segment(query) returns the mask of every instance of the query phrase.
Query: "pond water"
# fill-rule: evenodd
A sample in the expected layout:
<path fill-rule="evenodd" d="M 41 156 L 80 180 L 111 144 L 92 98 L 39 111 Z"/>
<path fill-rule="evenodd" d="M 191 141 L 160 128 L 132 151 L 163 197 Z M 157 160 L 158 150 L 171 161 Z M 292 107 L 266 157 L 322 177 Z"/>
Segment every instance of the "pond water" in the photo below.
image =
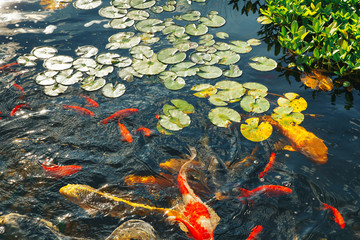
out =
<path fill-rule="evenodd" d="M 226 128 L 218 127 L 211 123 L 208 117 L 209 111 L 215 107 L 205 98 L 197 98 L 190 89 L 195 85 L 205 83 L 213 84 L 227 78 L 203 79 L 196 75 L 185 78 L 186 84 L 182 89 L 176 91 L 167 89 L 157 75 L 138 77 L 128 82 L 120 79 L 116 71 L 105 77 L 107 82 L 125 84 L 126 93 L 118 98 L 105 97 L 100 90 L 87 92 L 81 88 L 81 83 L 75 83 L 59 96 L 49 96 L 44 93 L 44 87 L 37 84 L 33 78 L 45 69 L 40 62 L 35 67 L 12 66 L 1 71 L 0 86 L 0 215 L 15 213 L 28 216 L 30 220 L 25 224 L 15 227 L 8 223 L 0 227 L 0 239 L 105 239 L 120 225 L 130 219 L 141 219 L 153 226 L 159 239 L 189 239 L 179 226 L 166 220 L 166 216 L 151 211 L 140 214 L 129 210 L 117 217 L 102 213 L 91 216 L 82 208 L 62 196 L 58 190 L 68 184 L 83 184 L 137 202 L 168 209 L 176 201 L 180 201 L 181 195 L 175 184 L 169 187 L 146 187 L 140 184 L 130 187 L 124 182 L 128 175 L 158 175 L 164 171 L 159 164 L 171 159 L 180 159 L 189 152 L 189 146 L 197 150 L 197 158 L 207 164 L 209 159 L 216 158 L 221 162 L 238 163 L 258 147 L 254 160 L 233 170 L 203 168 L 191 173 L 194 191 L 221 217 L 215 231 L 215 239 L 246 239 L 255 225 L 263 225 L 259 239 L 360 239 L 360 122 L 359 93 L 355 89 L 351 94 L 343 91 L 320 92 L 305 88 L 296 75 L 289 74 L 278 68 L 267 72 L 256 71 L 249 66 L 250 58 L 257 56 L 265 56 L 280 62 L 284 54 L 277 54 L 263 41 L 261 45 L 252 47 L 252 52 L 241 54 L 241 59 L 236 63 L 243 72 L 242 77 L 231 79 L 240 83 L 257 82 L 267 86 L 269 92 L 280 95 L 289 92 L 296 92 L 307 101 L 308 106 L 303 114 L 316 114 L 316 118 L 306 115 L 301 126 L 324 141 L 328 149 L 328 163 L 321 165 L 314 163 L 301 153 L 282 150 L 275 146 L 280 141 L 284 141 L 284 137 L 276 131 L 266 140 L 258 143 L 247 140 L 240 132 L 240 124 L 235 123 Z M 35 46 L 51 46 L 57 49 L 59 55 L 77 57 L 74 51 L 80 46 L 91 45 L 99 49 L 99 53 L 114 52 L 130 57 L 128 49 L 109 50 L 105 48 L 109 37 L 116 33 L 124 31 L 107 27 L 108 20 L 98 15 L 99 8 L 111 5 L 109 0 L 104 0 L 99 7 L 89 10 L 76 9 L 71 3 L 61 9 L 52 10 L 44 9 L 49 1 L 18 1 L 0 1 L 0 13 L 1 65 L 14 62 L 20 56 L 30 53 Z M 261 39 L 263 26 L 256 22 L 259 13 L 242 14 L 226 1 L 208 0 L 204 3 L 193 2 L 190 6 L 186 0 L 178 0 L 176 11 L 156 14 L 147 9 L 151 18 L 167 19 L 194 10 L 200 11 L 203 17 L 214 10 L 227 21 L 221 28 L 209 28 L 209 33 L 226 32 L 230 37 L 223 42 L 236 40 Z M 157 129 L 158 119 L 154 116 L 162 113 L 162 107 L 173 99 L 183 99 L 194 106 L 196 112 L 189 114 L 191 124 L 172 135 L 161 134 Z M 133 143 L 121 141 L 121 135 L 115 121 L 105 125 L 98 122 L 119 110 L 127 108 L 138 108 L 138 112 L 121 120 L 131 133 L 142 125 L 154 131 L 150 137 L 133 133 Z M 251 202 L 244 204 L 236 198 L 236 188 L 252 189 L 267 184 L 287 186 L 293 190 L 291 194 L 275 197 L 258 196 Z M 43 170 L 42 164 L 47 157 L 59 165 L 82 165 L 82 170 L 72 175 L 56 179 Z M 62 105 L 73 105 L 85 107 L 86 103 L 81 94 L 87 95 L 98 102 L 99 108 L 86 107 L 95 113 L 93 117 L 64 109 Z M 322 202 L 338 208 L 346 223 L 344 230 L 332 220 L 332 212 L 322 210 Z M 271 152 L 276 152 L 276 163 L 263 180 L 259 182 L 258 175 L 267 163 Z M 156 52 L 172 46 L 161 32 L 154 34 L 160 37 L 160 41 L 150 46 Z M 43 219 L 55 225 L 60 233 L 47 232 L 39 226 L 38 219 Z M 20 108 L 11 118 L 11 111 L 17 104 L 27 103 L 29 107 Z M 247 116 L 237 102 L 228 106 Z M 21 85 L 26 93 L 22 100 L 21 93 L 13 83 Z M 269 99 L 273 109 L 277 98 L 269 94 Z M 228 197 L 215 199 L 215 192 Z M 174 20 L 180 25 L 185 26 L 187 22 Z M 138 32 L 133 26 L 125 31 Z M 166 1 L 157 1 L 155 5 L 164 5 Z M 199 41 L 199 37 L 192 36 L 191 41 Z"/>

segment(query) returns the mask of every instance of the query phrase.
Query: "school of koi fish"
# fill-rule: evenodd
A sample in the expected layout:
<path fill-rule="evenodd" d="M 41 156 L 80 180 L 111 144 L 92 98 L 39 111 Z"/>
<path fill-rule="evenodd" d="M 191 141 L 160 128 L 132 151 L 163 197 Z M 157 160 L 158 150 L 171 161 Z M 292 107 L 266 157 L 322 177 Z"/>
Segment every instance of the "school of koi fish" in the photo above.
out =
<path fill-rule="evenodd" d="M 159 174 L 159 176 L 128 176 L 125 181 L 129 186 L 139 184 L 145 184 L 153 185 L 157 184 L 162 187 L 168 185 L 176 184 L 181 194 L 181 200 L 174 205 L 167 208 L 160 208 L 123 199 L 101 191 L 86 185 L 72 184 L 65 186 L 60 189 L 60 194 L 66 198 L 77 204 L 86 210 L 95 209 L 93 197 L 100 197 L 110 201 L 114 201 L 122 204 L 128 208 L 147 210 L 160 213 L 166 216 L 167 221 L 178 224 L 181 230 L 185 232 L 189 238 L 197 240 L 209 240 L 214 239 L 214 232 L 220 220 L 220 218 L 212 208 L 198 196 L 197 191 L 202 188 L 190 182 L 188 174 L 193 170 L 200 165 L 195 149 L 190 147 L 190 154 L 186 159 L 172 160 L 161 164 L 160 167 L 170 169 L 176 176 L 173 177 L 168 174 Z M 237 199 L 243 204 L 249 203 L 252 207 L 254 199 L 260 199 L 264 196 L 271 198 L 278 197 L 291 194 L 295 190 L 285 186 L 275 185 L 262 185 L 250 190 L 236 186 L 233 190 L 237 192 Z M 108 117 L 98 122 L 99 125 L 105 125 L 116 120 L 118 125 L 121 136 L 120 140 L 129 143 L 133 141 L 132 135 L 125 125 L 121 121 L 125 118 L 138 112 L 137 108 L 120 109 Z M 72 175 L 82 170 L 82 165 L 67 165 L 61 166 L 55 164 L 46 157 L 42 165 L 44 172 L 55 179 L 55 180 Z M 15 106 L 9 113 L 9 117 L 15 117 L 20 109 L 31 109 L 30 104 L 24 101 L 25 93 L 24 89 L 18 84 L 13 84 L 13 87 L 19 90 L 21 103 Z M 330 216 L 341 229 L 345 228 L 345 222 L 340 212 L 334 207 L 326 203 L 321 203 L 323 206 L 322 211 L 330 211 L 332 216 Z M 74 111 L 79 114 L 85 115 L 91 117 L 95 116 L 94 112 L 84 107 L 65 104 L 61 106 L 66 110 Z M 273 166 L 276 164 L 274 151 L 272 152 L 266 165 L 257 177 L 261 180 L 265 178 L 268 172 L 273 170 Z M 247 240 L 254 239 L 266 238 L 262 233 L 263 229 L 267 226 L 257 225 L 249 230 L 249 234 Z M 134 135 L 140 132 L 148 138 L 155 131 L 143 126 L 138 126 L 140 127 L 132 131 Z M 86 107 L 95 109 L 100 106 L 96 101 L 85 95 L 79 95 L 86 100 Z M 16 65 L 17 64 L 8 64 L 0 67 L 0 70 L 3 71 Z M 311 153 L 306 152 L 306 148 L 300 148 L 300 152 L 305 151 L 304 155 L 311 157 Z M 216 195 L 217 200 L 229 198 L 229 196 Z M 317 158 L 325 160 L 326 154 Z"/>

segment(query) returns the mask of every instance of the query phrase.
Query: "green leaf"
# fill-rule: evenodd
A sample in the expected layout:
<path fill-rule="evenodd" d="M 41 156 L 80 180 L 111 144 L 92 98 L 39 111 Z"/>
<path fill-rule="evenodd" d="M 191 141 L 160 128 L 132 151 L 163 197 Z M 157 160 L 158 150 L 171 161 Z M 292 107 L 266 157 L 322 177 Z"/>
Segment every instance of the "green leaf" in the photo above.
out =
<path fill-rule="evenodd" d="M 240 114 L 234 110 L 226 107 L 218 107 L 213 109 L 209 112 L 208 116 L 211 122 L 215 125 L 219 127 L 227 127 L 233 122 L 240 122 L 241 120 Z"/>
<path fill-rule="evenodd" d="M 246 124 L 241 124 L 240 129 L 243 136 L 247 139 L 254 142 L 258 142 L 263 141 L 267 139 L 271 136 L 273 129 L 271 124 L 267 122 L 261 122 L 259 125 L 259 118 L 250 118 L 246 120 L 245 119 Z"/>
<path fill-rule="evenodd" d="M 249 63 L 250 66 L 255 69 L 261 71 L 270 71 L 276 68 L 277 66 L 277 64 L 275 60 L 265 57 L 254 57 L 250 59 L 256 63 Z"/>

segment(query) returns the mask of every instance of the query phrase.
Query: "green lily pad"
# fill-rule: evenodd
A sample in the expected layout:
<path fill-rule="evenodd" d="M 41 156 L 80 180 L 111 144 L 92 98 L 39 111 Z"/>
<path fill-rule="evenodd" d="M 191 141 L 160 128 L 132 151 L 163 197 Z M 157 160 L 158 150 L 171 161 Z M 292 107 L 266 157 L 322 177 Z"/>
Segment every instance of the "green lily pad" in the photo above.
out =
<path fill-rule="evenodd" d="M 222 74 L 222 70 L 219 68 L 215 66 L 202 66 L 198 68 L 200 69 L 199 70 L 196 74 L 200 77 L 207 79 L 214 79 L 220 77 Z"/>
<path fill-rule="evenodd" d="M 17 63 L 22 66 L 29 67 L 31 67 L 36 66 L 36 62 L 34 61 L 38 60 L 38 58 L 32 55 L 28 54 L 25 54 L 17 58 Z"/>
<path fill-rule="evenodd" d="M 223 75 L 230 78 L 236 78 L 241 76 L 243 72 L 237 65 L 230 65 L 229 68 L 229 70 L 224 71 Z"/>
<path fill-rule="evenodd" d="M 163 25 L 163 21 L 159 19 L 154 19 L 150 18 L 150 19 L 143 20 L 136 23 L 135 26 L 135 27 L 138 31 L 150 33 L 155 33 L 163 30 L 166 27 Z"/>
<path fill-rule="evenodd" d="M 142 42 L 144 43 L 142 44 L 146 44 L 150 45 L 154 43 L 159 41 L 161 39 L 158 37 L 153 37 L 156 35 L 149 33 L 144 33 L 138 36 L 140 37 Z"/>
<path fill-rule="evenodd" d="M 193 61 L 195 63 L 200 64 L 204 64 L 211 61 L 212 59 L 212 55 L 207 53 L 201 52 L 193 52 L 190 56 L 191 61 Z"/>
<path fill-rule="evenodd" d="M 111 50 L 120 49 L 126 49 L 131 48 L 139 44 L 141 40 L 142 39 L 138 36 L 132 36 L 135 34 L 132 32 L 120 32 L 109 37 L 109 44 L 113 44 L 111 46 Z"/>
<path fill-rule="evenodd" d="M 197 25 L 193 23 L 189 23 L 185 28 L 185 32 L 190 35 L 195 36 L 200 36 L 206 34 L 208 32 L 208 28 L 207 26 L 203 24 L 199 24 Z"/>
<path fill-rule="evenodd" d="M 163 12 L 163 7 L 161 6 L 154 6 L 149 9 L 154 13 L 158 14 Z"/>
<path fill-rule="evenodd" d="M 251 39 L 247 40 L 247 43 L 252 46 L 257 46 L 261 44 L 261 40 L 257 39 Z"/>
<path fill-rule="evenodd" d="M 174 133 L 168 130 L 167 130 L 161 126 L 159 122 L 158 121 L 156 128 L 159 133 L 166 135 L 173 135 Z"/>
<path fill-rule="evenodd" d="M 214 46 L 217 50 L 221 51 L 225 51 L 230 49 L 230 48 L 229 44 L 222 42 L 218 42 L 214 44 Z"/>
<path fill-rule="evenodd" d="M 278 114 L 279 115 L 287 115 L 289 114 L 294 110 L 293 107 L 289 106 L 280 106 L 278 107 L 277 107 L 273 109 L 274 113 Z"/>
<path fill-rule="evenodd" d="M 178 131 L 189 125 L 191 122 L 191 120 L 189 116 L 183 112 L 177 109 L 173 109 L 168 111 L 169 113 L 169 115 L 164 115 L 160 116 L 160 120 L 159 121 L 160 125 L 166 129 L 173 131 Z"/>
<path fill-rule="evenodd" d="M 196 91 L 198 92 L 193 94 L 193 95 L 198 97 L 203 98 L 209 97 L 217 93 L 217 88 L 216 88 L 210 84 L 200 84 L 192 87 L 191 90 Z"/>
<path fill-rule="evenodd" d="M 279 106 L 284 107 L 289 106 L 293 108 L 293 112 L 300 112 L 306 110 L 307 106 L 307 103 L 305 99 L 301 97 L 296 93 L 291 93 L 291 92 L 289 93 L 285 93 L 285 98 L 282 97 L 278 98 L 277 102 Z"/>
<path fill-rule="evenodd" d="M 222 17 L 218 15 L 214 14 L 209 14 L 208 17 L 202 17 L 198 20 L 203 24 L 209 27 L 214 27 L 214 28 L 223 26 L 226 22 L 226 20 Z"/>
<path fill-rule="evenodd" d="M 264 85 L 259 83 L 253 82 L 247 82 L 242 85 L 246 88 L 250 90 L 248 90 L 248 95 L 250 95 L 256 97 L 265 97 L 267 94 L 268 88 Z"/>
<path fill-rule="evenodd" d="M 44 93 L 49 96 L 57 96 L 63 93 L 67 90 L 68 87 L 60 84 L 56 84 L 52 85 L 46 86 L 44 88 Z"/>
<path fill-rule="evenodd" d="M 94 60 L 90 58 L 86 58 L 83 57 L 75 59 L 73 63 L 73 67 L 79 71 L 86 72 L 90 70 L 91 69 L 95 68 L 97 66 L 97 62 Z"/>
<path fill-rule="evenodd" d="M 194 67 L 196 64 L 192 62 L 188 62 L 186 61 L 174 65 L 169 69 L 177 74 L 177 76 L 184 77 L 192 76 L 196 75 L 196 74 L 199 69 L 196 67 Z"/>
<path fill-rule="evenodd" d="M 219 127 L 227 127 L 233 122 L 239 122 L 241 121 L 241 117 L 239 113 L 236 111 L 232 109 L 225 107 L 218 107 L 213 109 L 209 112 L 208 116 L 211 122 L 215 125 Z"/>
<path fill-rule="evenodd" d="M 284 114 L 278 113 L 273 113 L 272 112 L 271 117 L 278 122 L 283 126 L 291 126 L 298 125 L 302 123 L 304 119 L 304 115 L 302 113 L 298 112 L 294 112 L 292 113 Z M 280 110 L 276 110 L 279 112 L 280 112 Z M 280 108 L 284 108 L 282 107 L 277 107 Z M 274 111 L 275 112 L 275 108 Z"/>
<path fill-rule="evenodd" d="M 247 53 L 251 51 L 252 49 L 252 48 L 248 43 L 244 41 L 237 40 L 235 41 L 231 41 L 231 44 L 228 46 L 230 46 L 230 50 L 237 53 Z"/>
<path fill-rule="evenodd" d="M 246 96 L 241 100 L 240 105 L 245 111 L 249 112 L 262 113 L 266 111 L 270 108 L 270 103 L 265 98 L 261 97 L 256 97 L 249 95 L 247 96 Z"/>
<path fill-rule="evenodd" d="M 185 80 L 181 77 L 177 77 L 176 79 L 172 80 L 173 79 L 168 79 L 164 80 L 164 85 L 167 89 L 172 90 L 178 90 L 182 89 L 185 85 L 186 84 Z"/>
<path fill-rule="evenodd" d="M 69 69 L 59 72 L 55 79 L 57 83 L 67 86 L 72 85 L 82 80 L 83 76 L 83 73 L 79 71 L 76 72 L 67 76 L 67 73 L 62 74 L 62 72 L 66 72 L 71 69 Z"/>
<path fill-rule="evenodd" d="M 193 105 L 184 100 L 180 99 L 172 99 L 171 102 L 177 109 L 187 114 L 194 113 L 195 111 L 195 109 Z"/>
<path fill-rule="evenodd" d="M 163 81 L 168 80 L 175 80 L 177 77 L 176 73 L 172 71 L 164 71 L 162 72 L 157 76 Z"/>
<path fill-rule="evenodd" d="M 104 77 L 108 75 L 113 72 L 114 68 L 113 66 L 109 65 L 97 65 L 95 68 L 91 69 L 88 71 L 86 73 L 91 76 L 100 77 Z"/>
<path fill-rule="evenodd" d="M 95 8 L 99 7 L 102 3 L 102 1 L 100 0 L 76 0 L 73 4 L 74 7 L 78 9 L 85 10 L 95 9 Z"/>
<path fill-rule="evenodd" d="M 250 59 L 256 63 L 249 63 L 250 66 L 255 69 L 259 71 L 270 71 L 276 68 L 277 67 L 277 63 L 275 60 L 265 57 L 254 57 Z"/>
<path fill-rule="evenodd" d="M 126 16 L 130 19 L 140 21 L 140 20 L 144 20 L 148 18 L 149 18 L 149 13 L 143 10 L 132 10 L 134 11 L 129 11 Z"/>
<path fill-rule="evenodd" d="M 208 99 L 210 103 L 216 106 L 224 106 L 228 105 L 229 100 L 230 100 L 228 96 L 224 94 L 218 93 L 220 94 L 215 94 L 209 97 L 209 99 Z"/>
<path fill-rule="evenodd" d="M 113 29 L 125 29 L 130 27 L 134 25 L 135 21 L 134 20 L 129 18 L 125 16 L 125 17 L 120 18 L 112 19 L 109 24 Z"/>
<path fill-rule="evenodd" d="M 94 76 L 90 76 L 83 79 L 82 83 L 81 88 L 87 91 L 95 91 L 102 88 L 106 83 L 106 80 L 103 78 L 97 78 Z"/>
<path fill-rule="evenodd" d="M 76 55 L 86 58 L 89 58 L 94 56 L 98 53 L 98 49 L 96 47 L 89 45 L 84 45 L 86 46 L 81 46 L 76 49 L 75 51 Z"/>
<path fill-rule="evenodd" d="M 151 58 L 146 58 L 139 60 L 141 59 L 135 59 L 133 63 L 133 68 L 138 72 L 141 74 L 148 75 L 155 75 L 165 70 L 167 66 L 167 65 L 160 62 L 157 57 L 157 54 L 153 54 Z"/>
<path fill-rule="evenodd" d="M 162 109 L 164 113 L 164 114 L 169 116 L 170 115 L 169 110 L 173 110 L 177 108 L 176 107 L 172 105 L 168 104 L 165 104 Z"/>
<path fill-rule="evenodd" d="M 230 65 L 234 64 L 240 60 L 240 55 L 235 53 L 232 51 L 219 51 L 215 53 L 220 59 L 218 63 L 224 65 Z"/>
<path fill-rule="evenodd" d="M 56 81 L 54 77 L 58 72 L 59 71 L 45 71 L 40 73 L 35 77 L 35 79 L 36 83 L 43 86 L 47 86 L 56 84 Z"/>
<path fill-rule="evenodd" d="M 169 12 L 175 11 L 176 7 L 174 5 L 170 5 L 166 4 L 167 5 L 162 6 L 164 11 Z"/>
<path fill-rule="evenodd" d="M 124 17 L 127 13 L 127 10 L 118 8 L 114 6 L 111 5 L 109 6 L 104 7 L 99 10 L 99 15 L 105 18 L 115 19 L 116 18 L 120 18 Z"/>
<path fill-rule="evenodd" d="M 114 87 L 112 83 L 108 83 L 102 88 L 102 92 L 104 96 L 111 98 L 116 98 L 121 96 L 125 93 L 126 89 L 125 85 L 120 83 L 117 83 L 115 87 Z"/>
<path fill-rule="evenodd" d="M 131 7 L 135 8 L 136 9 L 145 9 L 150 8 L 155 5 L 156 1 L 152 0 L 131 0 L 129 3 Z"/>
<path fill-rule="evenodd" d="M 43 46 L 41 47 L 37 47 L 32 49 L 31 54 L 40 59 L 46 59 L 55 56 L 57 52 L 58 52 L 56 48 L 47 46 Z"/>
<path fill-rule="evenodd" d="M 181 62 L 186 58 L 186 54 L 183 52 L 178 52 L 179 50 L 175 48 L 167 48 L 160 50 L 157 55 L 158 60 L 163 63 L 166 64 L 175 64 Z"/>
<path fill-rule="evenodd" d="M 181 16 L 182 20 L 189 21 L 196 21 L 200 19 L 201 14 L 200 12 L 195 10 L 190 10 L 192 11 L 189 11 Z"/>
<path fill-rule="evenodd" d="M 184 42 L 178 43 L 174 45 L 174 48 L 178 49 L 181 52 L 185 52 L 191 49 L 194 49 L 199 45 L 195 42 L 185 41 L 187 42 Z"/>
<path fill-rule="evenodd" d="M 261 122 L 259 125 L 259 118 L 250 118 L 246 120 L 245 119 L 246 124 L 241 124 L 240 129 L 243 136 L 247 139 L 254 142 L 258 142 L 263 141 L 267 139 L 271 136 L 273 129 L 271 124 L 267 122 Z"/>
<path fill-rule="evenodd" d="M 139 73 L 131 66 L 122 69 L 118 71 L 118 76 L 122 79 L 128 82 L 134 81 L 133 80 L 134 76 L 142 79 L 143 75 Z"/>
<path fill-rule="evenodd" d="M 168 26 L 163 29 L 162 32 L 164 35 L 173 34 L 173 33 L 178 34 L 184 34 L 185 32 L 185 28 L 181 26 L 174 24 L 169 26 Z"/>
<path fill-rule="evenodd" d="M 138 59 L 150 58 L 154 53 L 154 51 L 150 48 L 152 47 L 141 45 L 137 45 L 139 46 L 135 46 L 130 49 L 130 54 L 131 54 L 133 58 Z"/>
<path fill-rule="evenodd" d="M 218 32 L 217 31 L 216 36 L 221 39 L 225 39 L 229 37 L 229 35 L 227 33 L 223 32 Z"/>
<path fill-rule="evenodd" d="M 115 6 L 115 7 L 123 9 L 127 9 L 131 8 L 130 3 L 129 5 L 130 0 L 112 0 L 111 3 L 111 5 Z"/>
<path fill-rule="evenodd" d="M 225 81 L 220 81 L 215 84 L 215 87 L 220 91 L 216 94 L 219 95 L 221 95 L 222 100 L 229 99 L 225 101 L 234 102 L 239 101 L 240 98 L 245 94 L 246 90 L 243 86 L 243 85 L 235 81 L 223 80 Z"/>
<path fill-rule="evenodd" d="M 72 67 L 73 62 L 73 58 L 69 56 L 62 55 L 59 55 L 52 57 L 45 60 L 43 64 L 44 67 L 50 70 L 59 71 L 67 69 L 71 67 Z"/>
<path fill-rule="evenodd" d="M 108 52 L 109 53 L 104 53 L 97 55 L 96 60 L 99 63 L 103 65 L 111 65 L 118 62 L 118 60 L 116 59 L 120 58 L 120 55 L 116 53 Z"/>

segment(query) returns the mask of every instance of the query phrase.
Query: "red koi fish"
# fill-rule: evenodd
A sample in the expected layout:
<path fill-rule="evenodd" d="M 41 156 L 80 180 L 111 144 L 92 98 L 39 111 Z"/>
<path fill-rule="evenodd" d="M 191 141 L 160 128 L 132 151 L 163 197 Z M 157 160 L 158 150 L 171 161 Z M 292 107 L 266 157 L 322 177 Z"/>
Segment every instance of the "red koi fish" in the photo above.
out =
<path fill-rule="evenodd" d="M 77 106 L 65 105 L 63 105 L 63 108 L 73 110 L 85 115 L 94 116 L 95 114 L 91 111 L 85 108 Z"/>
<path fill-rule="evenodd" d="M 137 129 L 136 128 L 135 133 L 142 132 L 143 132 L 144 136 L 145 136 L 149 137 L 153 131 L 154 130 L 151 130 L 145 127 L 141 127 Z"/>
<path fill-rule="evenodd" d="M 98 108 L 99 106 L 99 104 L 94 100 L 89 97 L 82 94 L 81 95 L 80 93 L 81 97 L 85 98 L 88 104 L 88 106 L 95 108 Z"/>
<path fill-rule="evenodd" d="M 178 175 L 178 185 L 179 189 L 182 194 L 182 197 L 185 208 L 182 213 L 184 216 L 181 220 L 177 217 L 174 219 L 182 223 L 186 226 L 190 233 L 190 237 L 196 240 L 214 240 L 214 231 L 218 223 L 219 219 L 215 211 L 205 204 L 194 192 L 189 185 L 187 181 L 187 171 L 190 165 L 196 156 L 195 150 L 192 148 L 191 153 L 190 160 L 185 163 L 181 168 Z"/>
<path fill-rule="evenodd" d="M 155 115 L 155 119 L 156 117 L 159 121 L 160 118 L 160 115 Z"/>
<path fill-rule="evenodd" d="M 18 63 L 16 62 L 12 63 L 11 63 L 0 66 L 0 71 L 4 70 L 5 69 L 15 65 L 18 65 Z"/>
<path fill-rule="evenodd" d="M 0 119 L 2 119 L 1 116 Z M 2 113 L 1 111 L 0 114 Z"/>
<path fill-rule="evenodd" d="M 258 236 L 262 230 L 263 229 L 262 225 L 258 225 L 253 228 L 252 229 L 250 234 L 247 239 L 248 240 L 254 240 L 258 238 Z"/>
<path fill-rule="evenodd" d="M 47 157 L 42 165 L 42 168 L 49 174 L 57 179 L 67 176 L 69 176 L 81 170 L 82 170 L 82 166 L 78 165 L 69 165 L 61 166 L 53 164 L 48 164 L 47 161 L 48 158 Z"/>
<path fill-rule="evenodd" d="M 13 86 L 20 90 L 22 92 L 22 96 L 20 98 L 22 101 L 25 95 L 25 92 L 23 88 L 19 85 L 15 83 L 14 82 Z"/>
<path fill-rule="evenodd" d="M 135 108 L 129 108 L 127 109 L 120 110 L 116 112 L 112 115 L 107 118 L 104 119 L 99 122 L 105 124 L 106 124 L 111 120 L 118 118 L 120 120 L 125 117 L 127 117 L 139 111 Z"/>
<path fill-rule="evenodd" d="M 238 196 L 239 199 L 246 198 L 250 198 L 257 195 L 263 194 L 267 196 L 268 197 L 275 197 L 280 196 L 286 194 L 290 194 L 292 193 L 292 189 L 290 189 L 290 188 L 278 185 L 262 185 L 264 186 L 260 186 L 252 190 L 247 190 L 243 188 L 239 188 L 239 190 L 241 193 L 239 197 Z"/>
<path fill-rule="evenodd" d="M 271 153 L 268 164 L 267 164 L 265 168 L 259 175 L 259 179 L 263 178 L 272 167 L 275 162 L 275 153 Z"/>
<path fill-rule="evenodd" d="M 341 228 L 342 230 L 345 226 L 345 223 L 343 218 L 339 211 L 335 208 L 325 203 L 322 203 L 324 207 L 323 209 L 330 209 L 332 212 L 334 216 L 334 220 Z"/>
<path fill-rule="evenodd" d="M 126 126 L 120 123 L 120 118 L 118 121 L 118 125 L 122 136 L 121 139 L 122 141 L 126 141 L 130 143 L 134 140 L 133 139 L 130 133 L 126 127 L 124 127 Z"/>
<path fill-rule="evenodd" d="M 30 108 L 30 106 L 26 103 L 22 104 L 20 104 L 15 106 L 12 110 L 10 114 L 11 117 L 13 117 L 17 111 L 21 108 L 25 107 Z"/>

